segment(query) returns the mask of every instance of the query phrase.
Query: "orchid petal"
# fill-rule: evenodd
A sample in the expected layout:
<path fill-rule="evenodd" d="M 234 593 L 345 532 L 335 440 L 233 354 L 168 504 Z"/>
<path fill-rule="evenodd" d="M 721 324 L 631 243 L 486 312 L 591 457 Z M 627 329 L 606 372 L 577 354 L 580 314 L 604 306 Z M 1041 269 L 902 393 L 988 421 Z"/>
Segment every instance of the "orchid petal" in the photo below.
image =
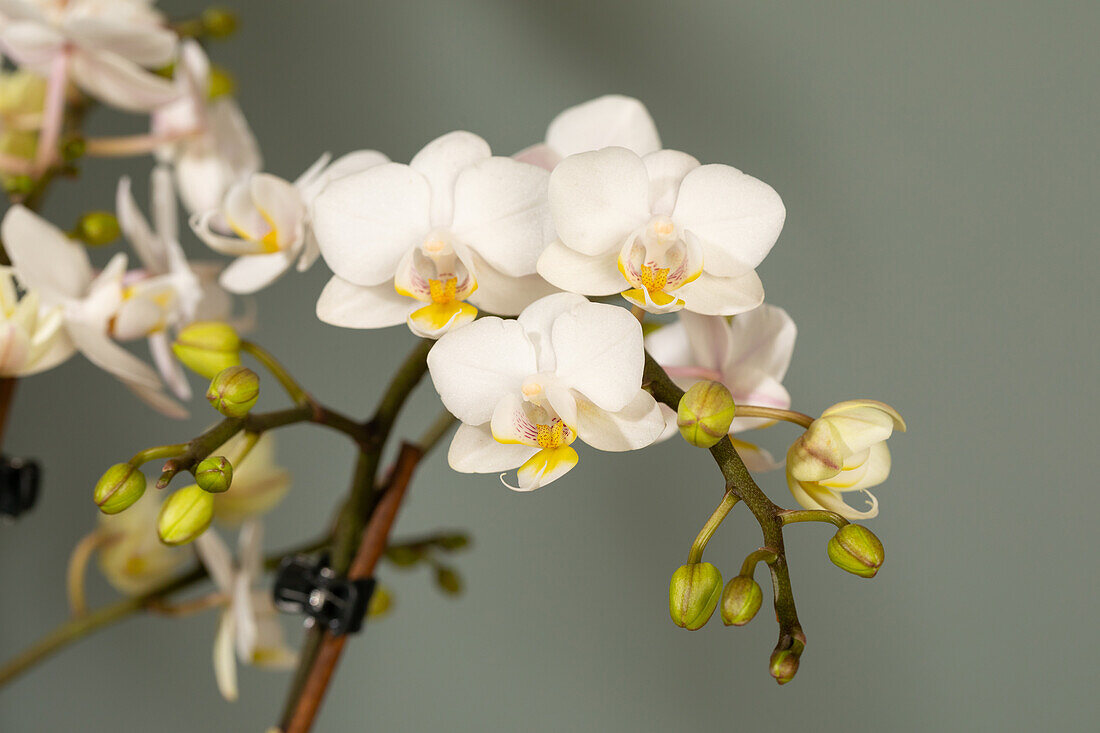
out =
<path fill-rule="evenodd" d="M 72 55 L 71 74 L 74 82 L 92 96 L 122 110 L 133 112 L 148 112 L 173 100 L 178 93 L 174 85 L 169 81 L 143 69 L 129 60 L 110 51 L 87 51 L 79 50 Z"/>
<path fill-rule="evenodd" d="M 681 183 L 688 173 L 701 165 L 698 159 L 688 154 L 673 150 L 659 150 L 643 157 L 649 180 L 649 203 L 652 214 L 668 216 L 673 212 Z"/>
<path fill-rule="evenodd" d="M 618 268 L 618 250 L 610 250 L 603 254 L 592 256 L 582 254 L 568 247 L 559 240 L 554 240 L 544 250 L 537 263 L 537 272 L 548 282 L 562 289 L 594 296 L 604 296 L 620 292 L 624 286 L 624 279 Z"/>
<path fill-rule="evenodd" d="M 295 254 L 281 251 L 268 254 L 247 255 L 240 257 L 225 268 L 218 279 L 221 286 L 231 293 L 244 294 L 254 293 L 271 284 L 292 267 Z"/>
<path fill-rule="evenodd" d="M 551 338 L 556 359 L 556 374 L 566 383 L 604 410 L 615 411 L 623 409 L 635 396 L 640 386 L 644 361 L 642 331 L 638 322 L 626 309 L 604 304 L 582 303 L 558 317 L 553 324 Z"/>
<path fill-rule="evenodd" d="M 176 54 L 178 36 L 168 29 L 149 25 L 134 26 L 105 18 L 87 17 L 76 17 L 64 23 L 63 29 L 70 39 L 83 49 L 90 51 L 109 52 L 140 66 L 151 68 L 163 66 L 171 62 Z"/>
<path fill-rule="evenodd" d="M 215 529 L 206 531 L 195 540 L 193 545 L 201 561 L 220 592 L 228 594 L 232 592 L 233 588 L 235 569 L 231 552 L 229 548 Z"/>
<path fill-rule="evenodd" d="M 513 486 L 505 482 L 502 475 L 501 481 L 509 488 L 516 491 L 533 491 L 554 481 L 562 476 L 570 470 L 577 464 L 579 457 L 575 450 L 567 445 L 558 447 L 542 449 L 517 469 L 518 485 Z"/>
<path fill-rule="evenodd" d="M 495 440 L 488 424 L 476 426 L 460 424 L 451 442 L 448 454 L 448 461 L 451 468 L 462 473 L 495 473 L 516 468 L 528 460 L 538 451 L 537 447 L 518 444 L 505 444 Z"/>
<path fill-rule="evenodd" d="M 606 95 L 570 108 L 560 113 L 549 125 L 546 137 L 547 145 L 562 158 L 578 153 L 597 150 L 610 146 L 618 146 L 632 151 L 641 156 L 659 149 L 661 145 L 655 124 L 644 105 L 636 99 L 619 95 Z"/>
<path fill-rule="evenodd" d="M 219 691 L 226 700 L 233 701 L 238 700 L 237 670 L 234 652 L 235 625 L 234 614 L 228 609 L 221 614 L 214 642 L 213 661 L 216 681 Z"/>
<path fill-rule="evenodd" d="M 155 365 L 165 383 L 175 396 L 181 400 L 187 401 L 191 399 L 192 393 L 186 373 L 180 363 L 175 357 L 171 348 L 171 341 L 165 331 L 160 331 L 149 335 L 149 347 Z"/>
<path fill-rule="evenodd" d="M 323 322 L 336 326 L 359 329 L 388 327 L 404 323 L 409 314 L 419 303 L 396 293 L 390 283 L 366 287 L 351 283 L 335 275 L 324 288 L 316 306 L 317 317 Z"/>
<path fill-rule="evenodd" d="M 706 315 L 735 315 L 757 308 L 764 300 L 763 286 L 755 271 L 750 271 L 742 275 L 734 277 L 717 277 L 705 271 L 695 280 L 677 289 L 674 294 L 685 301 L 685 309 Z"/>
<path fill-rule="evenodd" d="M 493 267 L 475 252 L 470 251 L 474 277 L 478 284 L 478 289 L 466 299 L 483 311 L 502 316 L 515 316 L 535 301 L 557 292 L 556 288 L 548 283 L 538 274 L 512 278 Z"/>
<path fill-rule="evenodd" d="M 126 239 L 132 246 L 139 259 L 150 272 L 158 274 L 168 271 L 161 240 L 154 233 L 145 217 L 141 212 L 132 194 L 130 178 L 124 176 L 119 181 L 116 196 L 116 209 L 119 226 Z"/>
<path fill-rule="evenodd" d="M 557 293 L 538 300 L 529 306 L 518 316 L 517 321 L 523 328 L 530 342 L 534 345 L 537 356 L 537 372 L 553 372 L 556 368 L 556 361 L 552 339 L 554 323 L 560 316 L 588 302 L 583 296 L 571 293 Z"/>
<path fill-rule="evenodd" d="M 463 131 L 456 131 L 441 136 L 430 142 L 416 154 L 410 162 L 409 167 L 423 175 L 431 187 L 431 227 L 445 227 L 451 224 L 454 216 L 455 189 L 458 176 L 465 169 L 490 157 L 492 153 L 487 142 L 475 134 Z"/>
<path fill-rule="evenodd" d="M 56 303 L 60 300 L 82 297 L 93 278 L 92 267 L 85 248 L 67 237 L 59 229 L 18 203 L 8 210 L 0 226 L 0 235 L 21 281 L 26 287 L 38 291 L 46 303 Z"/>
<path fill-rule="evenodd" d="M 602 451 L 625 451 L 638 449 L 650 445 L 660 438 L 665 428 L 665 420 L 657 403 L 648 392 L 638 389 L 633 399 L 621 410 L 613 412 L 601 409 L 588 400 L 578 398 L 576 430 L 579 438 L 590 446 Z"/>
<path fill-rule="evenodd" d="M 275 233 L 279 247 L 291 249 L 300 244 L 304 235 L 303 224 L 306 212 L 300 191 L 292 184 L 276 176 L 264 173 L 253 174 L 250 180 L 250 190 L 253 203 Z"/>

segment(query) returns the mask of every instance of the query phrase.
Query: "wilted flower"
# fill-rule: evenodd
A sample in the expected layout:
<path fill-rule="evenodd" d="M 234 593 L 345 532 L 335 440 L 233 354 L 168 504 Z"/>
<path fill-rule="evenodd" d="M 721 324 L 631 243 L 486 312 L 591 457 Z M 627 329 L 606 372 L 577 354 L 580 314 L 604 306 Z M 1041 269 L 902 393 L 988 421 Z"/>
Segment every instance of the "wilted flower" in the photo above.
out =
<path fill-rule="evenodd" d="M 890 452 L 885 442 L 895 430 L 905 431 L 905 422 L 894 408 L 875 400 L 861 399 L 839 403 L 827 409 L 790 448 L 787 457 L 787 483 L 794 497 L 805 508 L 832 511 L 850 520 L 873 518 L 878 515 L 878 501 L 867 489 L 877 486 L 888 477 L 891 465 Z M 858 512 L 844 501 L 842 492 L 862 491 L 869 500 L 870 509 Z"/>
<path fill-rule="evenodd" d="M 50 75 L 64 83 L 65 76 L 90 95 L 113 106 L 130 111 L 147 111 L 167 102 L 176 95 L 173 84 L 144 69 L 161 67 L 172 61 L 176 53 L 177 35 L 164 26 L 164 18 L 145 0 L 4 0 L 0 7 L 0 40 L 7 54 L 21 66 L 45 75 Z"/>
<path fill-rule="evenodd" d="M 296 655 L 286 644 L 282 627 L 269 592 L 252 586 L 263 578 L 262 525 L 257 521 L 250 521 L 241 528 L 238 538 L 238 556 L 235 563 L 228 548 L 216 531 L 211 530 L 196 540 L 195 548 L 218 589 L 227 599 L 219 622 L 214 644 L 214 671 L 219 691 L 228 700 L 236 700 L 238 696 L 236 658 L 245 663 L 275 669 L 289 669 L 295 664 Z"/>
<path fill-rule="evenodd" d="M 417 335 L 435 338 L 452 328 L 473 320 L 479 308 L 511 316 L 552 289 L 534 273 L 539 253 L 551 236 L 546 200 L 547 171 L 509 158 L 493 157 L 486 141 L 468 132 L 452 132 L 429 143 L 407 165 L 391 163 L 343 178 L 329 185 L 314 202 L 314 228 L 323 257 L 335 274 L 317 303 L 318 318 L 330 324 L 352 328 L 381 328 L 406 322 Z"/>
<path fill-rule="evenodd" d="M 645 342 L 647 350 L 681 388 L 687 389 L 699 379 L 719 381 L 727 387 L 738 405 L 754 405 L 784 409 L 790 407 L 791 399 L 782 382 L 792 358 L 797 329 L 792 319 L 782 308 L 768 304 L 729 319 L 721 316 L 703 316 L 682 310 L 676 322 L 659 328 L 647 336 Z M 766 451 L 748 442 L 734 439 L 734 445 L 751 470 L 770 470 L 781 465 Z M 730 435 L 769 425 L 768 421 L 758 418 L 735 417 L 730 427 Z M 662 405 L 669 426 L 664 437 L 674 435 L 676 412 Z"/>
<path fill-rule="evenodd" d="M 43 307 L 37 292 L 31 290 L 19 295 L 19 285 L 11 267 L 0 267 L 0 377 L 20 377 L 27 376 L 53 368 L 69 358 L 75 350 L 65 332 L 61 306 Z"/>
<path fill-rule="evenodd" d="M 639 100 L 621 95 L 605 95 L 569 108 L 558 114 L 548 127 L 545 142 L 531 146 L 513 155 L 516 159 L 551 170 L 567 156 L 614 146 L 625 148 L 643 156 L 661 149 L 660 139 L 650 113 Z"/>
<path fill-rule="evenodd" d="M 230 188 L 221 207 L 192 216 L 190 223 L 197 235 L 210 247 L 224 254 L 239 256 L 222 274 L 219 281 L 227 290 L 237 293 L 253 293 L 272 283 L 296 263 L 298 271 L 306 271 L 315 261 L 319 252 L 310 227 L 309 207 L 313 198 L 328 181 L 384 163 L 388 158 L 374 151 L 358 151 L 329 164 L 329 155 L 323 156 L 293 183 L 267 173 L 255 173 Z M 231 231 L 237 236 L 224 234 Z"/>
<path fill-rule="evenodd" d="M 655 313 L 685 309 L 708 315 L 734 315 L 756 308 L 763 301 L 763 289 L 754 268 L 763 260 L 779 236 L 785 217 L 784 205 L 772 187 L 727 165 L 702 165 L 691 155 L 665 149 L 641 157 L 625 148 L 613 147 L 571 156 L 554 168 L 549 187 L 549 202 L 557 238 L 540 257 L 537 271 L 553 285 L 588 295 L 608 295 L 619 292 L 631 303 Z"/>
<path fill-rule="evenodd" d="M 187 413 L 178 403 L 163 392 L 161 380 L 155 371 L 111 339 L 143 336 L 163 325 L 153 320 L 130 317 L 142 313 L 123 308 L 137 293 L 125 284 L 127 257 L 122 253 L 116 254 L 99 274 L 94 273 L 85 247 L 69 239 L 62 231 L 21 205 L 15 205 L 8 210 L 0 227 L 0 232 L 20 282 L 36 292 L 45 306 L 61 308 L 66 333 L 76 348 L 95 364 L 115 376 L 150 405 L 169 416 L 185 417 Z M 156 285 L 155 293 L 171 293 L 170 284 Z M 141 297 L 155 297 L 150 287 L 141 291 Z"/>
<path fill-rule="evenodd" d="M 543 298 L 526 308 L 515 321 L 488 317 L 443 336 L 428 355 L 428 365 L 435 386 L 445 406 L 462 422 L 452 441 L 448 457 L 451 467 L 461 472 L 490 473 L 518 468 L 518 490 L 534 490 L 560 477 L 577 463 L 578 455 L 570 445 L 577 438 L 599 450 L 622 451 L 646 447 L 658 437 L 665 425 L 653 396 L 640 388 L 643 364 L 642 338 L 640 324 L 622 307 L 590 303 L 579 295 L 560 293 Z"/>

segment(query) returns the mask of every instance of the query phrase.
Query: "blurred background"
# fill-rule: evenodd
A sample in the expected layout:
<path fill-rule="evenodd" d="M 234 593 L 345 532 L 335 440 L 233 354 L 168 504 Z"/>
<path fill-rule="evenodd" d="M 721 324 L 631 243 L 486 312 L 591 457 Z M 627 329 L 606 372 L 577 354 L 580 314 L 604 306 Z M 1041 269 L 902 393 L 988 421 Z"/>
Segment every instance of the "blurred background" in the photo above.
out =
<path fill-rule="evenodd" d="M 439 452 L 421 468 L 398 522 L 398 537 L 443 528 L 469 530 L 475 544 L 455 559 L 467 589 L 457 600 L 439 594 L 427 569 L 379 572 L 396 597 L 395 610 L 352 641 L 324 706 L 319 731 L 539 731 L 700 730 L 715 726 L 792 731 L 1095 730 L 1098 633 L 1095 535 L 1097 456 L 1097 141 L 1100 8 L 1095 3 L 657 2 L 438 0 L 412 3 L 238 0 L 242 30 L 209 52 L 238 77 L 240 101 L 263 147 L 267 170 L 292 179 L 323 153 L 372 147 L 404 162 L 426 142 L 451 128 L 475 130 L 505 155 L 542 139 L 548 121 L 564 107 L 613 91 L 646 102 L 667 146 L 736 166 L 774 185 L 789 209 L 785 232 L 760 271 L 771 302 L 786 308 L 800 327 L 795 359 L 786 382 L 797 409 L 814 414 L 840 399 L 867 396 L 891 402 L 908 420 L 910 431 L 891 440 L 894 474 L 880 490 L 881 516 L 868 524 L 886 543 L 888 562 L 873 582 L 843 574 L 826 560 L 827 528 L 800 524 L 787 533 L 793 581 L 808 644 L 797 679 L 780 689 L 766 671 L 776 632 L 768 610 L 744 629 L 678 630 L 667 618 L 667 581 L 722 492 L 711 458 L 677 440 L 634 455 L 587 453 L 569 477 L 531 495 L 511 493 L 492 476 L 456 475 Z M 8 657 L 65 619 L 64 568 L 71 546 L 97 522 L 90 491 L 103 468 L 149 445 L 185 440 L 213 419 L 200 402 L 188 424 L 171 423 L 146 410 L 112 379 L 78 359 L 20 385 L 5 451 L 40 458 L 46 469 L 44 495 L 35 511 L 0 532 L 0 657 Z M 0 729 L 5 731 L 262 730 L 276 719 L 290 676 L 243 667 L 240 702 L 226 704 L 216 692 L 210 661 L 216 614 L 178 620 L 138 617 L 86 639 L 0 691 Z M 321 263 L 262 292 L 259 339 L 323 400 L 365 416 L 413 338 L 403 327 L 377 332 L 342 331 L 317 322 L 312 309 L 328 273 Z M 279 431 L 280 461 L 294 472 L 294 489 L 266 524 L 269 550 L 314 537 L 347 488 L 353 452 L 340 438 L 308 426 Z M 111 208 L 119 174 L 145 179 L 148 160 L 89 166 L 82 181 L 57 185 L 45 214 L 63 227 L 86 208 Z M 738 508 L 706 553 L 729 576 L 760 539 L 756 525 Z M 426 383 L 400 421 L 399 433 L 416 437 L 437 412 L 436 398 Z M 759 477 L 774 500 L 791 505 L 781 472 Z M 796 433 L 780 425 L 762 440 L 779 454 Z M 141 130 L 143 121 L 104 113 L 93 124 Z M 106 603 L 115 595 L 92 570 L 91 602 Z M 160 3 L 175 18 L 197 13 L 201 2 Z"/>

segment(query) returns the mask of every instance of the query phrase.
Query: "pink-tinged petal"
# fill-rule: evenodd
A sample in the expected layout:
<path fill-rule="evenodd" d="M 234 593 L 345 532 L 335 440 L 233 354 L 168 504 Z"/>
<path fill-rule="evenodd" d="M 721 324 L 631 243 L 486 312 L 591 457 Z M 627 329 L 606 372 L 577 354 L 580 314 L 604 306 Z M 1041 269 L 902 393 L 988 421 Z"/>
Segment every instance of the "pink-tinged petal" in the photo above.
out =
<path fill-rule="evenodd" d="M 44 14 L 43 9 L 37 6 L 32 2 L 28 0 L 0 0 L 0 16 L 4 16 L 9 22 L 14 21 L 33 21 L 39 24 L 47 24 L 49 21 Z"/>
<path fill-rule="evenodd" d="M 30 20 L 16 20 L 4 24 L 0 32 L 0 43 L 5 53 L 21 66 L 28 67 L 42 73 L 47 72 L 54 57 L 64 49 L 65 37 L 47 24 Z"/>
<path fill-rule="evenodd" d="M 256 292 L 268 286 L 288 271 L 294 263 L 295 255 L 289 252 L 276 252 L 271 254 L 248 255 L 240 257 L 226 267 L 219 277 L 219 283 L 227 291 L 238 294 L 248 294 Z"/>
<path fill-rule="evenodd" d="M 688 173 L 701 165 L 698 159 L 685 153 L 673 150 L 661 150 L 648 154 L 643 159 L 647 170 L 649 181 L 650 208 L 652 214 L 670 216 L 674 209 L 681 182 Z"/>
<path fill-rule="evenodd" d="M 779 380 L 760 370 L 747 370 L 737 374 L 736 379 L 724 382 L 731 392 L 736 404 L 752 405 L 785 409 L 790 407 L 791 399 L 788 391 Z M 730 429 L 732 433 L 769 426 L 773 421 L 760 418 L 735 418 Z"/>
<path fill-rule="evenodd" d="M 575 155 L 562 161 L 551 174 L 548 193 L 551 214 L 558 237 L 566 246 L 582 254 L 593 256 L 606 254 L 613 251 L 617 254 L 631 233 L 646 224 L 650 217 L 648 174 L 640 157 L 625 148 L 612 148 Z"/>
<path fill-rule="evenodd" d="M 107 51 L 90 51 L 78 50 L 72 55 L 71 76 L 77 85 L 92 96 L 114 107 L 131 112 L 148 112 L 171 101 L 178 96 L 178 90 L 171 82 L 144 69 L 123 57 Z"/>
<path fill-rule="evenodd" d="M 891 468 L 892 460 L 887 444 L 883 442 L 872 445 L 869 449 L 867 459 L 858 467 L 851 470 L 845 469 L 835 476 L 820 482 L 822 486 L 842 492 L 853 491 L 862 491 L 880 485 L 888 478 Z"/>
<path fill-rule="evenodd" d="M 549 124 L 546 137 L 547 145 L 562 158 L 578 153 L 596 150 L 611 146 L 626 148 L 641 156 L 660 149 L 661 145 L 655 124 L 644 105 L 636 99 L 619 95 L 606 95 L 564 110 Z"/>
<path fill-rule="evenodd" d="M 449 448 L 448 461 L 451 468 L 462 473 L 496 473 L 516 468 L 532 457 L 539 448 L 518 444 L 504 444 L 495 440 L 488 425 L 473 426 L 461 424 L 456 431 Z"/>
<path fill-rule="evenodd" d="M 675 295 L 684 300 L 686 309 L 700 314 L 726 316 L 739 314 L 756 308 L 763 302 L 764 294 L 763 285 L 754 270 L 735 277 L 718 277 L 704 271 L 696 280 L 674 291 Z"/>
<path fill-rule="evenodd" d="M 172 61 L 176 55 L 178 36 L 168 29 L 150 25 L 137 26 L 104 18 L 88 17 L 78 17 L 64 23 L 64 30 L 70 39 L 82 48 L 92 51 L 106 51 L 122 57 L 137 65 L 149 68 L 161 67 Z"/>
<path fill-rule="evenodd" d="M 553 236 L 547 200 L 548 173 L 543 169 L 507 158 L 493 157 L 466 168 L 458 176 L 454 185 L 454 210 L 452 230 L 457 237 L 497 269 L 508 275 L 519 276 L 534 274 L 539 256 Z"/>
<path fill-rule="evenodd" d="M 444 335 L 429 352 L 427 362 L 434 385 L 447 409 L 464 423 L 478 425 L 490 422 L 496 404 L 504 395 L 519 392 L 525 378 L 536 372 L 535 350 L 520 324 L 513 320 L 506 321 L 493 317 L 487 317 Z"/>
<path fill-rule="evenodd" d="M 776 461 L 770 452 L 757 445 L 731 437 L 731 442 L 747 469 L 751 472 L 762 472 L 774 470 L 783 466 L 782 462 Z"/>
<path fill-rule="evenodd" d="M 84 246 L 70 239 L 59 229 L 18 203 L 8 210 L 0 226 L 0 235 L 20 280 L 27 288 L 38 291 L 46 303 L 51 304 L 63 299 L 82 297 L 93 279 L 92 267 Z"/>
<path fill-rule="evenodd" d="M 792 357 L 798 328 L 784 309 L 765 304 L 734 317 L 729 326 L 732 348 L 728 360 L 720 366 L 731 384 L 737 383 L 736 375 L 742 373 L 752 373 L 758 370 L 780 381 L 786 374 Z"/>
<path fill-rule="evenodd" d="M 533 302 L 519 315 L 517 321 L 523 328 L 534 347 L 538 358 L 538 372 L 553 372 L 557 366 L 552 341 L 553 326 L 558 317 L 588 302 L 583 296 L 571 293 L 556 293 Z"/>
<path fill-rule="evenodd" d="M 822 413 L 822 417 L 854 414 L 878 423 L 887 424 L 892 424 L 893 429 L 905 432 L 906 426 L 905 421 L 895 408 L 885 403 L 876 400 L 866 399 L 857 399 L 838 403 L 828 408 Z M 868 414 L 868 410 L 882 414 L 872 416 Z"/>
<path fill-rule="evenodd" d="M 563 383 L 576 390 L 604 410 L 617 411 L 625 408 L 636 395 L 640 387 L 644 360 L 642 331 L 639 322 L 626 309 L 605 304 L 583 303 L 556 318 L 553 324 L 551 339 L 556 360 L 556 373 Z"/>
<path fill-rule="evenodd" d="M 420 303 L 396 293 L 390 284 L 371 286 L 358 286 L 335 275 L 324 288 L 316 306 L 316 313 L 320 320 L 331 325 L 347 328 L 365 329 L 389 327 L 405 323 L 408 316 Z"/>
<path fill-rule="evenodd" d="M 568 247 L 559 240 L 554 240 L 544 250 L 537 263 L 537 272 L 546 280 L 557 287 L 567 291 L 596 296 L 610 295 L 621 291 L 627 284 L 618 268 L 618 250 L 610 250 L 604 254 L 592 256 L 582 254 Z"/>
<path fill-rule="evenodd" d="M 590 446 L 602 451 L 625 451 L 639 449 L 656 442 L 664 432 L 666 423 L 658 404 L 650 394 L 639 389 L 634 397 L 623 409 L 613 412 L 602 410 L 593 403 L 584 399 L 577 399 L 577 416 L 576 429 L 579 438 Z"/>
<path fill-rule="evenodd" d="M 692 364 L 719 373 L 721 369 L 730 359 L 735 347 L 727 320 L 721 316 L 707 316 L 685 311 L 680 313 L 680 321 L 690 343 L 692 354 Z"/>
<path fill-rule="evenodd" d="M 429 215 L 432 190 L 423 175 L 405 165 L 387 163 L 331 182 L 314 201 L 312 215 L 313 231 L 327 265 L 341 278 L 360 285 L 378 285 L 393 279 L 399 260 L 412 248 L 420 244 L 431 228 Z"/>
<path fill-rule="evenodd" d="M 677 321 L 660 326 L 645 336 L 645 347 L 654 360 L 666 369 L 678 367 L 692 367 L 691 377 L 696 375 L 695 369 L 701 369 L 696 365 L 692 348 L 682 319 L 687 312 L 682 310 Z M 669 374 L 676 380 L 676 374 Z"/>
<path fill-rule="evenodd" d="M 518 277 L 508 276 L 493 267 L 476 253 L 471 251 L 472 272 L 478 284 L 478 289 L 466 299 L 487 313 L 504 316 L 516 316 L 534 302 L 549 295 L 557 293 L 558 289 L 551 285 L 537 274 Z"/>
<path fill-rule="evenodd" d="M 429 182 L 431 189 L 431 227 L 448 227 L 453 221 L 456 179 L 463 170 L 490 157 L 492 153 L 487 142 L 478 136 L 464 131 L 456 131 L 444 135 L 430 142 L 414 156 L 408 165 L 414 170 L 422 174 Z"/>
<path fill-rule="evenodd" d="M 543 143 L 539 143 L 528 147 L 514 154 L 512 158 L 518 161 L 537 166 L 551 172 L 557 164 L 561 161 L 562 157 L 547 145 Z"/>
<path fill-rule="evenodd" d="M 672 217 L 678 226 L 693 233 L 701 241 L 707 273 L 723 277 L 738 276 L 754 269 L 766 256 L 779 237 L 785 218 L 785 208 L 779 196 L 769 185 L 730 166 L 711 164 L 698 167 L 686 175 L 681 185 Z"/>

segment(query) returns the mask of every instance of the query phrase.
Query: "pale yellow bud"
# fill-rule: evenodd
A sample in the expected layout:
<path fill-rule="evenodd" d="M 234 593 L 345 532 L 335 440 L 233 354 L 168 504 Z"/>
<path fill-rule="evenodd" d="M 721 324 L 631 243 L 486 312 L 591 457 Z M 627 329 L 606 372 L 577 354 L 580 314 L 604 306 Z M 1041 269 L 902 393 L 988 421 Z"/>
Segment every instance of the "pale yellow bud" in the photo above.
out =
<path fill-rule="evenodd" d="M 178 490 L 167 499 L 162 507 L 157 520 L 157 530 L 161 541 L 168 545 L 181 545 L 191 542 L 205 532 L 210 525 L 213 517 L 214 500 L 213 495 L 205 491 L 197 485 L 191 485 Z"/>
<path fill-rule="evenodd" d="M 204 377 L 211 379 L 226 368 L 240 364 L 240 338 L 236 331 L 226 323 L 214 321 L 203 321 L 190 324 L 180 332 L 172 346 L 173 351 L 180 362 L 193 371 Z"/>
<path fill-rule="evenodd" d="M 829 420 L 818 419 L 814 421 L 802 436 L 796 440 L 788 454 L 788 471 L 792 477 L 800 481 L 820 481 L 837 475 L 842 470 L 844 462 L 843 445 L 839 433 Z"/>
<path fill-rule="evenodd" d="M 245 416 L 257 402 L 259 397 L 259 376 L 250 369 L 239 365 L 226 368 L 214 377 L 206 394 L 206 398 L 214 408 L 227 417 L 239 418 Z"/>
<path fill-rule="evenodd" d="M 728 389 L 719 382 L 705 380 L 693 384 L 679 402 L 677 414 L 677 424 L 681 434 L 687 442 L 698 447 L 709 448 L 718 443 L 728 432 L 736 411 L 734 399 Z"/>

